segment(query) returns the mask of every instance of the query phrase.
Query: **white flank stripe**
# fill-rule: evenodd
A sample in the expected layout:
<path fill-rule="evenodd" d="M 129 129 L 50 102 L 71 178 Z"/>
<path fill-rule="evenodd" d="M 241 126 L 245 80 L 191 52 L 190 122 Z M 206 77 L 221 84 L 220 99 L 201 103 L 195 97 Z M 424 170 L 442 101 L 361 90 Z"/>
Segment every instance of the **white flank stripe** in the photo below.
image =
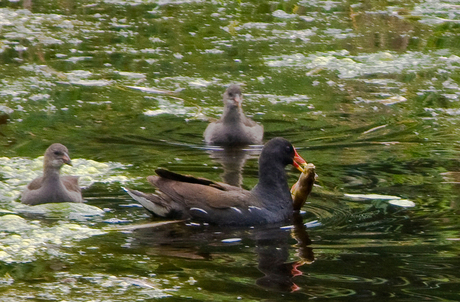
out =
<path fill-rule="evenodd" d="M 231 209 L 232 209 L 241 214 L 242 214 L 242 211 L 239 209 L 235 207 L 231 207 Z"/>
<path fill-rule="evenodd" d="M 255 206 L 249 206 L 250 210 L 251 209 L 263 210 L 259 207 Z"/>
<path fill-rule="evenodd" d="M 190 208 L 190 210 L 194 210 L 199 211 L 205 214 L 208 214 L 208 212 L 203 209 L 195 207 L 191 207 L 193 208 Z"/>

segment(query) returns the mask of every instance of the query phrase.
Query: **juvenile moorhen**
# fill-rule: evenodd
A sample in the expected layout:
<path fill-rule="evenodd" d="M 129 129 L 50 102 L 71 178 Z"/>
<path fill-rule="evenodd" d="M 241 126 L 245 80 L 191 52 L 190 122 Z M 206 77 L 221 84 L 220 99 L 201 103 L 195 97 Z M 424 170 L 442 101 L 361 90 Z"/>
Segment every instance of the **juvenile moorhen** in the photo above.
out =
<path fill-rule="evenodd" d="M 71 165 L 71 160 L 68 154 L 68 150 L 63 144 L 56 143 L 49 146 L 44 155 L 44 169 L 43 176 L 37 178 L 31 181 L 23 192 L 22 194 L 21 201 L 23 204 L 34 205 L 46 203 L 69 202 L 83 202 L 80 188 L 78 184 L 78 176 L 60 176 L 60 170 L 63 164 Z"/>
<path fill-rule="evenodd" d="M 218 121 L 209 124 L 204 133 L 204 138 L 206 143 L 214 145 L 229 146 L 233 146 L 257 144 L 262 144 L 263 134 L 263 127 L 244 115 L 241 105 L 243 98 L 239 85 L 230 85 L 223 95 L 224 108 L 222 116 Z"/>
<path fill-rule="evenodd" d="M 300 169 L 300 165 L 305 164 L 305 160 L 300 157 L 292 145 L 286 140 L 282 138 L 274 138 L 265 144 L 259 159 L 259 183 L 250 191 L 238 187 L 201 178 L 178 174 L 162 169 L 156 169 L 157 176 L 147 176 L 148 181 L 157 188 L 156 194 L 147 194 L 134 190 L 124 188 L 129 195 L 145 207 L 148 211 L 157 216 L 175 219 L 186 219 L 220 225 L 252 225 L 265 224 L 285 221 L 290 218 L 293 212 L 293 203 L 287 181 L 285 166 L 291 164 Z"/>

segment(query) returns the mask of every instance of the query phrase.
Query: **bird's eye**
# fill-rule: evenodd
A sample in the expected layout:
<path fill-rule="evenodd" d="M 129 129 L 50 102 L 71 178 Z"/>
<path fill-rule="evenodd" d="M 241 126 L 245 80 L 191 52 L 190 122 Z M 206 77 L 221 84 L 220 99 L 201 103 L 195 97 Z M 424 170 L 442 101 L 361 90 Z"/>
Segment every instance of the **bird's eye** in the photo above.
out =
<path fill-rule="evenodd" d="M 62 155 L 62 152 L 58 151 L 55 151 L 53 152 L 55 156 L 56 154 L 57 156 Z"/>
<path fill-rule="evenodd" d="M 233 97 L 233 93 L 229 93 L 229 97 Z"/>

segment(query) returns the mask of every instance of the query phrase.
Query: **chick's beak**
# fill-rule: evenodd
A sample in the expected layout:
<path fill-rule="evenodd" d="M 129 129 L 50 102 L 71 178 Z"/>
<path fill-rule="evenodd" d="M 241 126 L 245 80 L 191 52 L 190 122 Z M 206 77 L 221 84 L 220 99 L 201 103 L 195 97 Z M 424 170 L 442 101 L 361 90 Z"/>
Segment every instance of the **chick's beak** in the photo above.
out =
<path fill-rule="evenodd" d="M 65 152 L 62 158 L 63 162 L 68 165 L 72 166 L 71 160 L 68 154 L 66 153 Z"/>
<path fill-rule="evenodd" d="M 241 106 L 242 102 L 243 99 L 241 95 L 237 94 L 233 99 L 233 100 L 237 106 Z"/>
<path fill-rule="evenodd" d="M 293 161 L 293 166 L 299 170 L 300 172 L 304 172 L 304 168 L 303 167 L 307 165 L 306 161 L 299 155 L 295 149 L 294 148 L 295 155 Z"/>

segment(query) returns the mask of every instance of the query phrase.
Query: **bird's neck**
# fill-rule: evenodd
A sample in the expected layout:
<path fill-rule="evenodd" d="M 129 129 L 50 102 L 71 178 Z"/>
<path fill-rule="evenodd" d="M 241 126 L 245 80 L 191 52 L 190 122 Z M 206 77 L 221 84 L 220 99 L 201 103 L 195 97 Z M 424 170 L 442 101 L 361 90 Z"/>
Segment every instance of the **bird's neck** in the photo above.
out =
<path fill-rule="evenodd" d="M 277 203 L 287 203 L 292 204 L 292 200 L 289 188 L 287 181 L 287 177 L 284 165 L 273 162 L 268 162 L 260 161 L 259 166 L 259 182 L 253 190 L 257 194 L 261 194 L 267 196 L 266 200 L 275 200 L 280 201 Z"/>
<path fill-rule="evenodd" d="M 54 182 L 58 182 L 60 178 L 60 168 L 58 168 L 51 166 L 45 164 L 44 169 L 43 179 L 45 183 Z"/>
<path fill-rule="evenodd" d="M 241 107 L 236 106 L 232 107 L 229 107 L 225 106 L 223 114 L 222 119 L 224 123 L 230 123 L 228 124 L 240 122 L 239 121 L 244 117 L 244 115 Z"/>

